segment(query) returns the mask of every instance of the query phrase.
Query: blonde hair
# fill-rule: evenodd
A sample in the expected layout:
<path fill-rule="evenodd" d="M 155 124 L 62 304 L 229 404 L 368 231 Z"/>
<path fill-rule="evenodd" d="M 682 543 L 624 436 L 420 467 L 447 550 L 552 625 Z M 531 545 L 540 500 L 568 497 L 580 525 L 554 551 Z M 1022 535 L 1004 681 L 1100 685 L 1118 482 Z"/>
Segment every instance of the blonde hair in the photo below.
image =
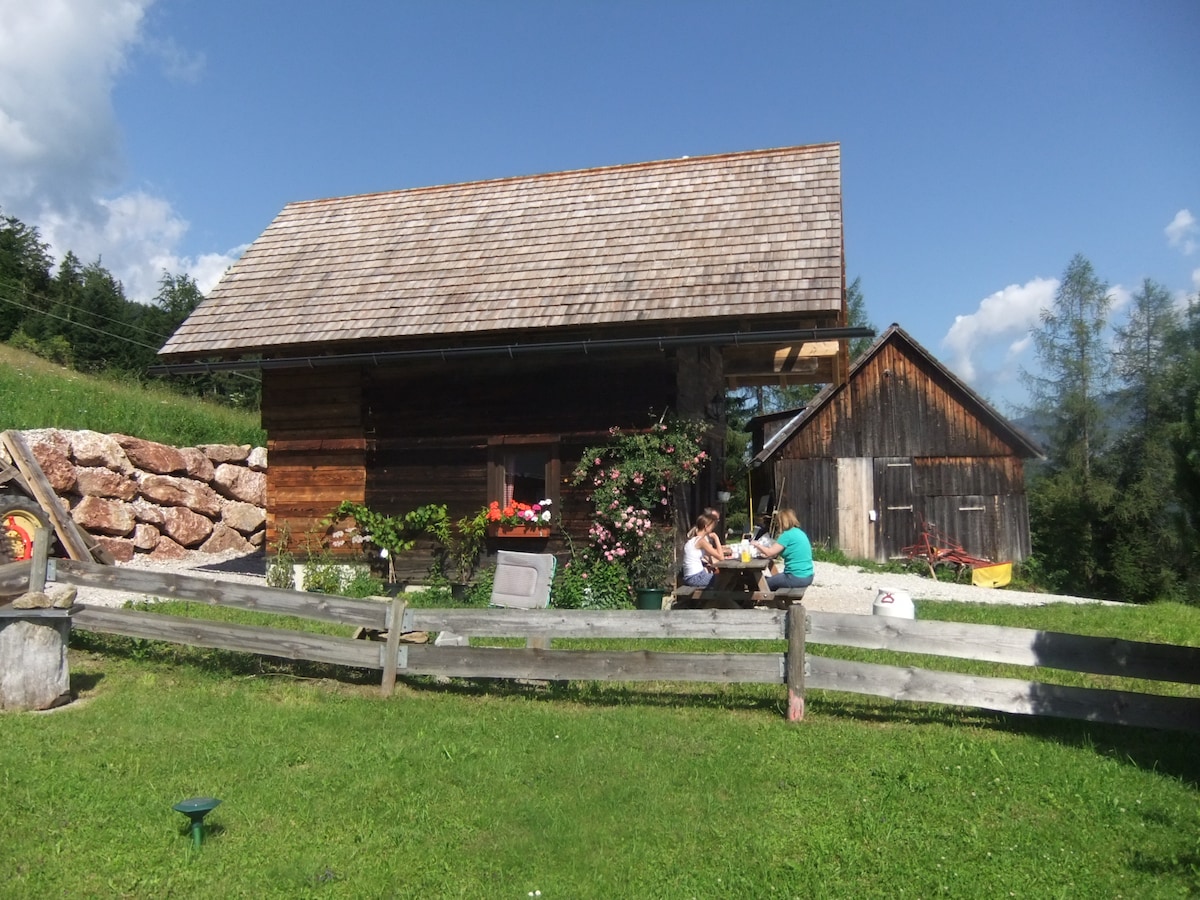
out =
<path fill-rule="evenodd" d="M 799 528 L 800 524 L 795 512 L 790 508 L 783 508 L 776 511 L 775 518 L 779 531 L 782 532 L 792 528 Z"/>

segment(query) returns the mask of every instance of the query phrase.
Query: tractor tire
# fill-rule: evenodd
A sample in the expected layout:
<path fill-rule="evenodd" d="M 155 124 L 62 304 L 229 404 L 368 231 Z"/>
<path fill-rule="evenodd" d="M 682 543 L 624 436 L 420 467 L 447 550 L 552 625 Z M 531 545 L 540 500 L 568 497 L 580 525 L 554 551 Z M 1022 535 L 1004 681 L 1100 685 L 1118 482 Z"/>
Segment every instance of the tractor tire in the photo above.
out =
<path fill-rule="evenodd" d="M 37 502 L 25 496 L 8 493 L 0 493 L 0 564 L 27 560 L 32 557 L 34 537 L 38 529 L 50 529 L 51 525 L 48 516 Z"/>

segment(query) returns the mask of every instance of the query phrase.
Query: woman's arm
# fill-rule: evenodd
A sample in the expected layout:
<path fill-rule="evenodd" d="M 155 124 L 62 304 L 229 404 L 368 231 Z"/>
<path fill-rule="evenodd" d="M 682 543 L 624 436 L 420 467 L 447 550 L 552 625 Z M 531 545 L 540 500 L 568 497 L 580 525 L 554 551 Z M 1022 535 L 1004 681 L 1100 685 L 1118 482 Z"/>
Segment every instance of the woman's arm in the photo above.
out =
<path fill-rule="evenodd" d="M 704 554 L 715 564 L 724 560 L 724 554 L 719 540 L 714 533 L 710 532 L 701 536 L 697 540 L 697 544 Z"/>
<path fill-rule="evenodd" d="M 773 542 L 770 546 L 764 546 L 760 541 L 752 541 L 752 546 L 756 548 L 764 558 L 774 558 L 784 551 L 783 545 L 777 542 Z"/>

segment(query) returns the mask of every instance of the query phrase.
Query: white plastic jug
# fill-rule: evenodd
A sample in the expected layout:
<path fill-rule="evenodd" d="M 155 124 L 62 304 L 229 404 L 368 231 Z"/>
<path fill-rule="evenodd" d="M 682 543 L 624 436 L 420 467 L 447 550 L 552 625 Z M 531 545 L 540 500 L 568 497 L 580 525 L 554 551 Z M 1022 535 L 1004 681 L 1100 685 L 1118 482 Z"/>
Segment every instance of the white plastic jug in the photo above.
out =
<path fill-rule="evenodd" d="M 879 588 L 872 610 L 874 615 L 910 619 L 915 619 L 915 608 L 910 595 L 906 591 L 886 588 Z"/>

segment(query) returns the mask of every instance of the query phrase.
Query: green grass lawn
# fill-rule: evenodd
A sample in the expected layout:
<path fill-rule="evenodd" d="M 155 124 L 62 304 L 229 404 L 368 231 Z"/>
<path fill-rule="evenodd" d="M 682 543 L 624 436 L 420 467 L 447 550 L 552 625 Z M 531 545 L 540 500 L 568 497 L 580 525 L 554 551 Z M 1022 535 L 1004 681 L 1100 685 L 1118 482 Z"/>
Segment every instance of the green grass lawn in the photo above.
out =
<path fill-rule="evenodd" d="M 813 692 L 802 724 L 784 721 L 785 690 L 779 685 L 571 684 L 542 685 L 409 679 L 387 701 L 379 698 L 378 673 L 361 673 L 76 633 L 71 653 L 72 681 L 80 700 L 52 713 L 0 715 L 0 790 L 5 836 L 0 846 L 5 896 L 376 897 L 541 897 L 1176 897 L 1200 892 L 1200 756 L 1195 735 L 1018 717 Z M 204 846 L 194 853 L 175 802 L 209 794 L 221 799 Z M 1197 611 L 1181 607 L 1161 616 L 1197 644 Z M 1075 630 L 1094 634 L 1106 628 L 1106 608 L 1096 607 Z M 1059 615 L 1049 606 L 1004 624 L 1038 627 L 1036 618 Z"/>

